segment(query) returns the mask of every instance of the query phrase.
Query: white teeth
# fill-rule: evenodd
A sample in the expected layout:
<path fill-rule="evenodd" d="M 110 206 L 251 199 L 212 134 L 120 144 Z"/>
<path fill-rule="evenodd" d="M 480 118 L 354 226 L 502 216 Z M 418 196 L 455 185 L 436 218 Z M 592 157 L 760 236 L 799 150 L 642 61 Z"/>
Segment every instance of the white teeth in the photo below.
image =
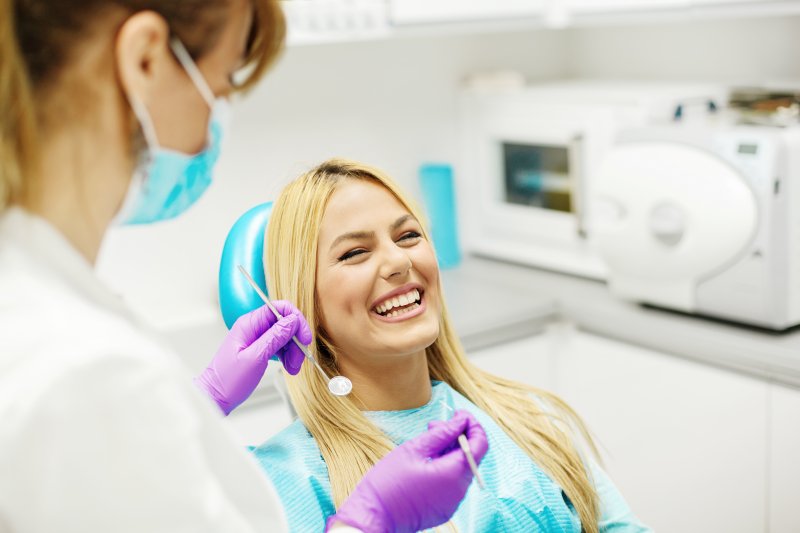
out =
<path fill-rule="evenodd" d="M 420 298 L 420 292 L 416 289 L 412 289 L 412 290 L 402 295 L 388 299 L 374 308 L 376 312 L 385 316 L 395 316 L 399 313 L 397 311 L 391 312 L 389 311 L 393 308 L 405 306 L 416 303 Z"/>
<path fill-rule="evenodd" d="M 419 307 L 419 305 L 415 303 L 412 306 L 399 310 L 392 311 L 386 315 L 384 316 L 391 318 L 404 314 L 405 314 Z"/>

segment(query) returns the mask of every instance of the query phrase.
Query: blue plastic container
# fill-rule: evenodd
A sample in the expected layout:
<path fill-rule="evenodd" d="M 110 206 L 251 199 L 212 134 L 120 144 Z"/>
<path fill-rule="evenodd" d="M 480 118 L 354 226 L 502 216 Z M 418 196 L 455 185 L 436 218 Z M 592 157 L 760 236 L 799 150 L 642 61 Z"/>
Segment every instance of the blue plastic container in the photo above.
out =
<path fill-rule="evenodd" d="M 423 200 L 430 222 L 432 237 L 440 268 L 445 269 L 453 268 L 459 265 L 461 261 L 461 254 L 458 239 L 456 206 L 452 167 L 447 164 L 422 164 L 419 170 L 419 177 Z"/>

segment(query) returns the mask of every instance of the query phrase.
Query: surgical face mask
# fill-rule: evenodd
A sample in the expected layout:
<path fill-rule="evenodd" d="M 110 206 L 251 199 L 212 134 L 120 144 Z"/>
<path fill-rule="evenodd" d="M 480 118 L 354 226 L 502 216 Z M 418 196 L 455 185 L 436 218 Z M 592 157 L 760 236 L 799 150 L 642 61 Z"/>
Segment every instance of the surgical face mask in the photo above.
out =
<path fill-rule="evenodd" d="M 200 152 L 192 155 L 163 147 L 159 144 L 151 118 L 143 103 L 133 95 L 128 96 L 133 111 L 140 123 L 147 146 L 134 171 L 127 194 L 116 220 L 123 225 L 145 224 L 174 218 L 186 211 L 206 191 L 212 180 L 212 172 L 219 155 L 223 131 L 227 123 L 228 108 L 226 99 L 215 97 L 208 84 L 181 42 L 174 38 L 170 43 L 172 50 L 192 81 L 211 109 L 206 147 Z"/>

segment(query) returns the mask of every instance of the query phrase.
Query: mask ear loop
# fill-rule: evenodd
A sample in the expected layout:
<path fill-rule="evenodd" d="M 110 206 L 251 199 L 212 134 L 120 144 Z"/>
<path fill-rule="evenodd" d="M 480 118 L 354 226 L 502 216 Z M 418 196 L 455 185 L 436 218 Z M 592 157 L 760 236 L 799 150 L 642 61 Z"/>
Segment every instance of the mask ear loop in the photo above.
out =
<path fill-rule="evenodd" d="M 155 149 L 156 147 L 160 147 L 152 120 L 148 111 L 140 99 L 134 95 L 128 95 L 129 102 L 134 113 L 138 119 L 147 144 L 151 149 Z"/>
<path fill-rule="evenodd" d="M 216 99 L 213 93 L 202 74 L 192 59 L 185 47 L 177 37 L 172 37 L 170 41 L 170 47 L 181 65 L 187 73 L 201 95 L 211 109 L 215 108 Z M 154 125 L 149 113 L 143 103 L 134 95 L 128 95 L 128 99 L 131 106 L 140 123 L 146 142 L 151 148 L 160 147 L 157 137 Z"/>
<path fill-rule="evenodd" d="M 178 60 L 189 76 L 202 96 L 212 110 L 217 99 L 203 75 L 181 41 L 176 37 L 173 36 L 170 40 L 170 47 Z"/>

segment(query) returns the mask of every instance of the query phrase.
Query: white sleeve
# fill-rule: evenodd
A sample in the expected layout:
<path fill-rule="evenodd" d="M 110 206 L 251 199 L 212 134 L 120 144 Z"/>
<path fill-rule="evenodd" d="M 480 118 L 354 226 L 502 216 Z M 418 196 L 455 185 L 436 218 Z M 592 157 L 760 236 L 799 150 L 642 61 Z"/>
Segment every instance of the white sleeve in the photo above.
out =
<path fill-rule="evenodd" d="M 0 472 L 8 466 L 0 481 L 0 523 L 6 522 L 12 531 L 37 532 L 65 532 L 112 531 L 120 533 L 282 532 L 287 529 L 278 498 L 267 478 L 247 452 L 238 446 L 209 401 L 193 388 L 188 374 L 171 365 L 120 357 L 103 359 L 63 374 L 30 404 L 21 404 L 14 436 L 1 444 L 11 446 L 2 453 L 14 461 L 0 460 Z"/>

